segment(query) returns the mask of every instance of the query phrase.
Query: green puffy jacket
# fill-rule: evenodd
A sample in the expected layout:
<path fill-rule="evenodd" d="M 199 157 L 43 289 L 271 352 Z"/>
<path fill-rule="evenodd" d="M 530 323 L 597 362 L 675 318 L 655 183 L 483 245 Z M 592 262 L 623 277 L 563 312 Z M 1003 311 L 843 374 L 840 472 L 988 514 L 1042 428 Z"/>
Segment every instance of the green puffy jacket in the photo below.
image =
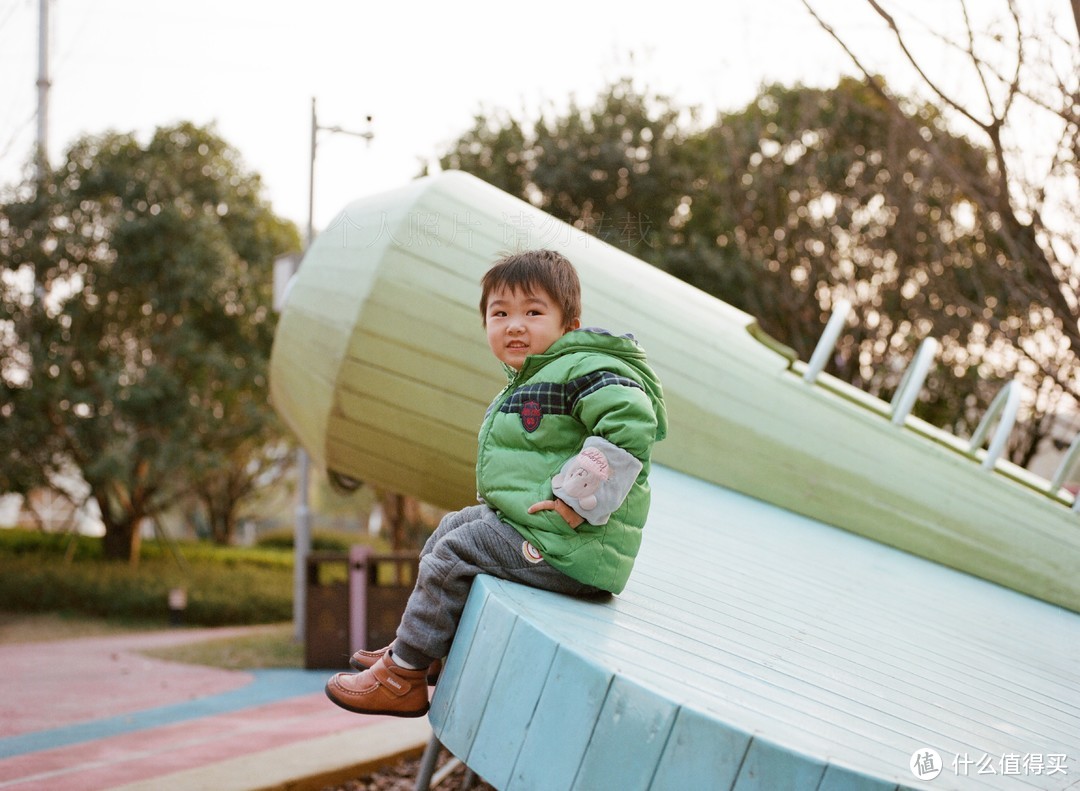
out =
<path fill-rule="evenodd" d="M 649 471 L 652 445 L 666 436 L 667 420 L 660 382 L 647 363 L 645 353 L 630 336 L 615 336 L 602 330 L 582 329 L 564 334 L 544 354 L 527 357 L 520 371 L 506 368 L 510 381 L 491 404 L 478 436 L 477 493 L 507 523 L 515 528 L 551 565 L 582 582 L 617 594 L 624 588 L 636 557 L 650 504 Z M 555 511 L 526 512 L 532 504 L 553 498 L 553 477 L 558 495 L 587 520 L 575 530 Z M 600 469 L 590 466 L 591 457 L 599 458 Z M 598 483 L 599 492 L 588 488 Z"/>

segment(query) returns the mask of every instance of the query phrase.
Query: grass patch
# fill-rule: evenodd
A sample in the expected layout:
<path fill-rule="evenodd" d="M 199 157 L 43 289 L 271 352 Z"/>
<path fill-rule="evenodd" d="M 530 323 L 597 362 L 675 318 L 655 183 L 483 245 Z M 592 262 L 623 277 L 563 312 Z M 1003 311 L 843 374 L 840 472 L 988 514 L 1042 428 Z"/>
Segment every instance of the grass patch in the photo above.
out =
<path fill-rule="evenodd" d="M 0 611 L 0 644 L 56 641 L 86 637 L 94 637 L 127 634 L 161 628 L 161 623 L 112 620 L 61 612 L 35 613 Z"/>
<path fill-rule="evenodd" d="M 207 640 L 173 647 L 141 651 L 146 656 L 189 664 L 195 664 L 227 669 L 244 670 L 270 668 L 302 668 L 304 663 L 304 648 L 302 643 L 294 641 L 292 623 L 263 627 L 246 635 Z"/>
<path fill-rule="evenodd" d="M 236 670 L 272 668 L 302 668 L 304 664 L 304 645 L 293 639 L 294 628 L 291 622 L 253 627 L 246 634 L 200 640 L 192 643 L 140 651 L 143 655 L 166 660 Z M 162 624 L 154 622 L 127 622 L 66 613 L 21 613 L 0 611 L 0 644 L 39 642 L 130 634 L 163 629 Z"/>

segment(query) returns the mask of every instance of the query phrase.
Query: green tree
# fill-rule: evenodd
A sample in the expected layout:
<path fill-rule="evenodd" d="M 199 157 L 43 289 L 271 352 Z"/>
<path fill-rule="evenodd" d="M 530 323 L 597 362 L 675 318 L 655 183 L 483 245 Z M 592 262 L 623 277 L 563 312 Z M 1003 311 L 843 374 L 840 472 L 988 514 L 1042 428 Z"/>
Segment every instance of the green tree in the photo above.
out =
<path fill-rule="evenodd" d="M 1080 397 L 1080 260 L 1080 204 L 1077 200 L 1080 164 L 1080 2 L 1048 9 L 1011 0 L 975 3 L 959 0 L 938 4 L 933 20 L 919 20 L 907 13 L 903 4 L 882 0 L 867 0 L 849 13 L 867 12 L 867 22 L 855 27 L 862 32 L 876 23 L 892 42 L 873 50 L 858 33 L 840 33 L 810 0 L 802 4 L 848 56 L 865 83 L 889 111 L 893 125 L 915 132 L 919 123 L 905 111 L 908 101 L 898 95 L 867 65 L 867 59 L 883 52 L 908 66 L 917 79 L 915 90 L 935 103 L 951 129 L 962 130 L 987 155 L 988 170 L 976 173 L 955 165 L 951 152 L 938 144 L 941 134 L 929 136 L 923 153 L 962 190 L 994 248 L 978 258 L 970 273 L 977 286 L 991 274 L 1000 276 L 1010 297 L 1004 310 L 995 293 L 986 294 L 972 309 L 985 313 L 980 323 L 996 358 L 1010 360 L 1028 386 L 1029 433 L 1014 443 L 1013 456 L 1024 462 L 1035 452 L 1038 431 L 1045 429 L 1059 403 L 1077 408 Z"/>
<path fill-rule="evenodd" d="M 677 107 L 666 97 L 637 90 L 630 79 L 622 79 L 609 86 L 589 107 L 572 100 L 564 113 L 548 112 L 535 121 L 514 118 L 503 110 L 475 116 L 474 123 L 439 159 L 440 168 L 465 170 L 569 223 L 653 263 L 661 263 L 670 222 L 694 175 L 680 153 L 697 114 Z"/>
<path fill-rule="evenodd" d="M 842 338 L 831 364 L 833 373 L 875 395 L 891 397 L 906 363 L 923 337 L 933 334 L 942 344 L 942 363 L 918 411 L 931 422 L 961 432 L 970 431 L 1009 372 L 1009 360 L 986 353 L 998 343 L 989 321 L 1028 315 L 1032 302 L 1010 289 L 1006 271 L 998 263 L 1007 250 L 994 235 L 991 222 L 951 175 L 961 169 L 971 181 L 990 178 L 986 152 L 946 130 L 940 113 L 931 105 L 910 103 L 906 110 L 911 124 L 893 124 L 889 107 L 864 83 L 844 78 L 831 90 L 766 86 L 748 108 L 725 115 L 690 143 L 700 179 L 689 195 L 681 229 L 682 243 L 692 252 L 671 271 L 757 316 L 766 331 L 793 347 L 805 361 L 812 354 L 826 310 L 843 297 L 852 302 L 857 317 Z M 949 157 L 950 169 L 928 154 L 928 139 Z"/>
<path fill-rule="evenodd" d="M 201 511 L 206 528 L 214 543 L 226 545 L 232 541 L 238 523 L 244 516 L 243 510 L 258 490 L 268 488 L 282 481 L 294 463 L 295 444 L 286 437 L 286 431 L 274 414 L 267 412 L 265 399 L 252 400 L 251 396 L 259 396 L 252 387 L 234 392 L 248 402 L 243 405 L 233 405 L 236 411 L 226 410 L 232 429 L 216 439 L 213 447 L 204 446 L 195 451 L 190 480 L 190 492 Z"/>
<path fill-rule="evenodd" d="M 1038 288 L 1015 289 L 1025 270 L 998 232 L 997 216 L 972 199 L 967 187 L 993 178 L 986 151 L 950 132 L 935 105 L 905 102 L 903 123 L 896 122 L 896 109 L 865 83 L 846 79 L 830 90 L 766 85 L 748 106 L 702 125 L 697 111 L 678 108 L 665 98 L 636 90 L 630 80 L 616 81 L 587 108 L 572 102 L 565 114 L 551 114 L 531 124 L 503 113 L 479 118 L 441 160 L 439 165 L 471 172 L 755 315 L 765 330 L 808 359 L 831 307 L 841 298 L 851 299 L 858 315 L 841 340 L 832 372 L 874 394 L 888 399 L 921 338 L 932 333 L 942 341 L 943 362 L 917 411 L 932 422 L 961 432 L 970 431 L 1018 359 L 1015 341 L 1001 332 L 1002 326 L 1037 331 L 1028 319 Z"/>
<path fill-rule="evenodd" d="M 63 469 L 73 464 L 88 485 L 106 526 L 104 548 L 108 557 L 138 559 L 140 522 L 162 512 L 186 493 L 244 466 L 266 437 L 275 418 L 266 402 L 266 371 L 274 324 L 271 302 L 272 258 L 299 245 L 296 227 L 275 217 L 262 197 L 259 177 L 245 170 L 238 154 L 210 129 L 184 124 L 158 130 L 145 146 L 130 134 L 111 133 L 76 141 L 59 167 L 20 188 L 0 213 L 0 255 L 5 263 L 0 292 L 0 377 L 3 424 L 0 433 L 9 460 L 0 471 L 0 489 L 24 493 L 37 486 L 63 487 Z"/>

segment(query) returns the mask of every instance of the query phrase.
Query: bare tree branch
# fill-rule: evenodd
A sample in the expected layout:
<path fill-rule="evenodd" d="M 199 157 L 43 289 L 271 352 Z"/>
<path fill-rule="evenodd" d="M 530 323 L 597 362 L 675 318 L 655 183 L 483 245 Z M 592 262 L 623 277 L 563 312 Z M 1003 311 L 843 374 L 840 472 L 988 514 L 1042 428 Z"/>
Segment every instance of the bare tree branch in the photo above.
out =
<path fill-rule="evenodd" d="M 1050 103 L 1046 98 L 1026 89 L 1019 77 L 1020 68 L 1019 63 L 1013 77 L 1006 77 L 995 65 L 984 58 L 978 57 L 977 61 L 979 70 L 993 77 L 998 84 L 1010 86 L 1010 94 L 1016 98 L 1024 98 L 1038 108 L 1066 121 L 1073 120 L 1069 106 L 1057 106 Z M 961 46 L 958 42 L 927 25 L 921 24 L 921 33 L 935 40 L 943 46 L 972 58 L 977 59 L 970 46 Z M 1056 68 L 1056 64 L 1049 62 L 1044 65 L 1053 70 L 1056 77 L 1058 90 L 1065 94 L 1065 78 Z M 1061 34 L 1054 32 L 1053 39 L 1064 48 L 1071 46 L 1071 42 L 1067 41 Z M 1021 46 L 1022 32 L 1017 23 L 1017 48 Z M 1001 114 L 1004 118 L 1007 112 Z"/>
<path fill-rule="evenodd" d="M 1066 230 L 1069 220 L 1061 217 L 1061 208 L 1071 212 L 1068 206 L 1050 205 L 1048 186 L 1055 180 L 1074 178 L 1077 153 L 1077 89 L 1074 75 L 1062 75 L 1050 48 L 1038 64 L 1043 79 L 1029 80 L 1031 45 L 1048 46 L 1067 39 L 1026 36 L 1015 0 L 1006 0 L 1014 34 L 1015 62 L 1005 78 L 977 48 L 978 40 L 966 7 L 961 0 L 967 32 L 966 45 L 938 36 L 949 46 L 964 53 L 979 76 L 991 118 L 981 122 L 973 111 L 949 95 L 920 67 L 892 16 L 875 0 L 865 0 L 887 24 L 901 53 L 944 107 L 971 122 L 986 135 L 992 166 L 985 179 L 960 170 L 932 137 L 924 148 L 946 175 L 982 209 L 1009 257 L 1002 274 L 1014 295 L 1022 295 L 1033 306 L 1046 306 L 1052 314 L 1043 320 L 1068 344 L 1057 354 L 1047 358 L 1044 344 L 1025 338 L 1018 327 L 995 321 L 996 329 L 1040 369 L 1041 377 L 1075 398 L 1080 398 L 1075 372 L 1080 345 L 1080 306 L 1075 296 L 1076 275 L 1076 233 Z M 1025 156 L 1008 137 L 1013 123 L 1025 126 L 1017 117 L 1016 101 L 1021 97 L 1062 120 L 1061 138 L 1057 141 L 1044 177 L 1014 170 L 1012 158 Z M 854 51 L 854 42 L 845 41 L 813 8 L 810 0 L 801 1 L 816 22 L 844 51 L 872 89 L 887 102 L 897 123 L 917 131 L 921 122 L 905 113 L 880 76 L 873 74 Z M 1004 92 L 1004 102 L 995 102 L 993 78 Z M 1075 43 L 1057 49 L 1070 54 L 1075 64 Z M 1043 222 L 1051 207 L 1057 228 Z"/>
<path fill-rule="evenodd" d="M 908 48 L 904 39 L 893 17 L 875 0 L 867 0 L 868 4 L 883 18 L 893 34 L 898 45 L 910 64 L 930 89 L 943 101 L 959 113 L 981 128 L 988 131 L 989 125 L 985 122 L 981 121 L 965 107 L 944 92 L 925 72 L 917 60 Z M 820 18 L 811 10 L 812 15 L 820 22 Z M 804 5 L 809 9 L 807 1 L 803 0 Z M 832 37 L 836 38 L 834 32 Z"/>
<path fill-rule="evenodd" d="M 844 51 L 863 76 L 867 83 L 890 107 L 894 119 L 902 124 L 911 126 L 913 122 L 900 110 L 899 104 L 885 86 L 882 80 L 865 66 L 862 61 L 839 35 L 834 28 L 823 19 L 810 4 L 809 0 L 802 0 L 803 5 L 817 22 Z M 969 194 L 985 202 L 996 203 L 996 199 L 985 191 L 981 186 L 971 181 L 967 174 L 953 164 L 950 159 L 937 149 L 932 141 L 928 141 L 927 146 L 946 170 L 949 176 Z M 976 119 L 965 113 L 966 117 L 971 118 L 982 130 L 987 131 L 987 127 Z M 874 0 L 867 1 L 874 4 Z"/>
<path fill-rule="evenodd" d="M 967 46 L 964 51 L 974 64 L 976 73 L 980 81 L 987 104 L 996 120 L 996 116 L 993 112 L 994 104 L 994 98 L 986 78 L 981 60 L 976 56 L 974 31 L 971 22 L 966 3 L 961 0 L 960 5 L 964 21 L 967 38 Z"/>

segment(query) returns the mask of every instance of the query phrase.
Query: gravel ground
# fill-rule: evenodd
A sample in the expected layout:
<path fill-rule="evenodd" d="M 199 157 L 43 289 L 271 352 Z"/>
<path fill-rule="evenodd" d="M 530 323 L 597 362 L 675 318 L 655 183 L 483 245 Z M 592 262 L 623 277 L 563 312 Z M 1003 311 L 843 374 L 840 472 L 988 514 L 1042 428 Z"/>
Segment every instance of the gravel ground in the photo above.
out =
<path fill-rule="evenodd" d="M 404 760 L 375 772 L 347 781 L 343 784 L 324 787 L 321 791 L 414 791 L 420 760 L 420 758 Z M 465 767 L 460 765 L 437 784 L 431 785 L 431 791 L 455 791 L 468 788 L 474 791 L 496 791 L 493 786 L 474 776 L 471 785 L 466 785 Z M 439 770 L 448 763 L 450 756 L 444 749 L 440 755 L 434 779 L 439 779 Z"/>

